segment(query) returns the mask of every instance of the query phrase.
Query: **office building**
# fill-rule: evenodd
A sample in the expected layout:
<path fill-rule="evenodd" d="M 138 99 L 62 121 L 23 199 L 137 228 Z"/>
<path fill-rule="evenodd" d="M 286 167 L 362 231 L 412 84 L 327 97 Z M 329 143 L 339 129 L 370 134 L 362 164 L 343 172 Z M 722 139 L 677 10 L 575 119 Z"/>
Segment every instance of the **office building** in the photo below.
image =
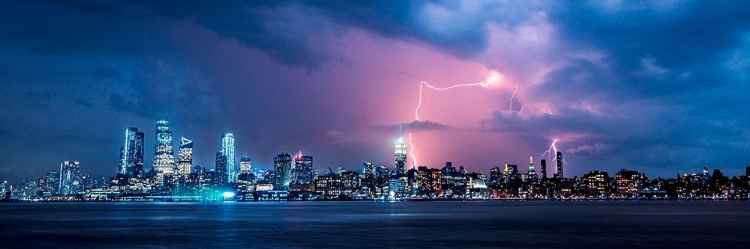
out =
<path fill-rule="evenodd" d="M 130 177 L 143 177 L 144 147 L 144 133 L 138 131 L 137 127 L 131 127 L 126 129 L 124 145 L 120 147 L 120 159 L 118 173 L 126 175 Z"/>
<path fill-rule="evenodd" d="M 153 166 L 153 170 L 155 173 L 156 180 L 159 184 L 159 186 L 165 186 L 165 175 L 171 175 L 174 173 L 175 163 L 172 132 L 169 129 L 168 121 L 164 120 L 158 120 L 156 126 L 156 131 L 155 142 L 156 146 Z"/>
<path fill-rule="evenodd" d="M 274 159 L 274 173 L 273 184 L 275 190 L 287 190 L 291 181 L 291 173 L 292 157 L 286 153 L 282 153 L 277 155 Z"/>
<path fill-rule="evenodd" d="M 300 151 L 300 154 L 296 155 L 294 165 L 294 176 L 293 178 L 295 183 L 300 184 L 309 184 L 313 182 L 313 157 L 308 155 L 302 155 Z"/>
<path fill-rule="evenodd" d="M 406 175 L 407 155 L 406 145 L 403 140 L 403 137 L 400 137 L 395 146 L 395 171 L 397 175 Z"/>
<path fill-rule="evenodd" d="M 81 185 L 80 162 L 76 161 L 64 161 L 60 166 L 60 181 L 58 193 L 63 196 L 72 195 L 76 195 L 80 191 L 84 191 L 78 187 Z"/>
<path fill-rule="evenodd" d="M 226 158 L 226 168 L 228 176 L 228 182 L 233 183 L 237 181 L 237 171 L 235 159 L 235 141 L 233 133 L 223 133 L 221 140 L 221 150 Z"/>
<path fill-rule="evenodd" d="M 178 154 L 177 170 L 178 174 L 182 177 L 186 177 L 190 174 L 192 169 L 193 149 L 193 141 L 187 139 L 182 136 Z"/>

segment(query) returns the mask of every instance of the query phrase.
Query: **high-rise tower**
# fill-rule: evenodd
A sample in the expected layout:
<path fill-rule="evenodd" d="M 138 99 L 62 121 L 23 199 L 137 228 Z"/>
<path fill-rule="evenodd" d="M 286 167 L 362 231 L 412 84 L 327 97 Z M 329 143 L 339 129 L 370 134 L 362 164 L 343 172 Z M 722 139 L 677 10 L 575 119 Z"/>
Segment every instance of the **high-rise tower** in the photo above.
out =
<path fill-rule="evenodd" d="M 76 195 L 80 191 L 79 187 L 81 186 L 80 163 L 77 161 L 64 161 L 60 167 L 60 182 L 58 194 L 63 195 Z"/>
<path fill-rule="evenodd" d="M 546 161 L 545 159 L 541 159 L 541 174 L 543 179 L 546 178 L 547 178 L 547 168 Z"/>
<path fill-rule="evenodd" d="M 247 156 L 243 156 L 240 160 L 240 173 L 244 174 L 248 174 L 251 173 L 252 169 L 252 160 L 251 158 Z"/>
<path fill-rule="evenodd" d="M 179 149 L 177 167 L 177 171 L 179 175 L 183 177 L 187 177 L 190 173 L 192 168 L 193 146 L 193 141 L 187 139 L 182 136 Z"/>
<path fill-rule="evenodd" d="M 533 161 L 533 157 L 530 157 L 529 162 L 528 172 L 527 172 L 529 180 L 531 181 L 535 181 L 537 180 L 537 176 L 535 170 L 534 162 Z"/>
<path fill-rule="evenodd" d="M 223 133 L 221 141 L 221 149 L 223 153 L 227 160 L 227 165 L 228 182 L 233 183 L 237 181 L 237 170 L 235 166 L 235 141 L 233 133 Z"/>
<path fill-rule="evenodd" d="M 400 137 L 395 146 L 395 170 L 397 175 L 405 175 L 406 173 L 407 154 L 406 145 L 403 140 L 403 137 Z"/>
<path fill-rule="evenodd" d="M 274 174 L 273 185 L 274 189 L 279 190 L 284 190 L 288 189 L 291 178 L 291 171 L 292 157 L 286 153 L 282 153 L 277 155 L 274 159 Z"/>
<path fill-rule="evenodd" d="M 222 154 L 224 153 L 220 151 L 216 153 L 216 159 L 214 177 L 213 182 L 214 180 L 214 184 L 219 185 L 223 185 L 228 183 L 227 160 L 226 156 Z"/>
<path fill-rule="evenodd" d="M 295 163 L 294 170 L 294 176 L 293 182 L 301 184 L 308 184 L 313 182 L 313 157 L 308 155 L 303 155 L 300 151 L 300 154 L 296 155 L 294 165 Z"/>
<path fill-rule="evenodd" d="M 138 132 L 137 127 L 131 127 L 126 129 L 124 145 L 120 148 L 120 160 L 118 173 L 126 175 L 130 177 L 143 177 L 144 145 L 144 132 Z"/>
<path fill-rule="evenodd" d="M 559 178 L 564 178 L 563 169 L 563 157 L 562 152 L 558 151 L 556 154 L 556 158 L 557 172 L 556 177 Z"/>
<path fill-rule="evenodd" d="M 155 171 L 157 179 L 161 186 L 165 186 L 164 179 L 164 175 L 170 175 L 174 173 L 175 163 L 172 132 L 169 129 L 168 121 L 164 120 L 158 120 L 156 124 L 156 144 L 154 161 L 153 166 L 153 170 Z"/>

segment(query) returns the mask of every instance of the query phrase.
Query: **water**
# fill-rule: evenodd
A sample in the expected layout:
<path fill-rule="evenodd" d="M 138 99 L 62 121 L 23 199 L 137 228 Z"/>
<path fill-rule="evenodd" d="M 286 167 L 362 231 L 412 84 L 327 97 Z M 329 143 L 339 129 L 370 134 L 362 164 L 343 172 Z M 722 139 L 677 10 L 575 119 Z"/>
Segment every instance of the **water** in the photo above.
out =
<path fill-rule="evenodd" d="M 579 202 L 509 202 L 404 202 L 394 203 L 346 202 L 233 203 L 0 203 L 0 247 L 5 248 L 222 248 L 315 248 L 336 247 L 377 248 L 390 247 L 437 248 L 449 247 L 474 248 L 697 248 L 750 245 L 750 202 L 633 202 L 623 201 Z"/>

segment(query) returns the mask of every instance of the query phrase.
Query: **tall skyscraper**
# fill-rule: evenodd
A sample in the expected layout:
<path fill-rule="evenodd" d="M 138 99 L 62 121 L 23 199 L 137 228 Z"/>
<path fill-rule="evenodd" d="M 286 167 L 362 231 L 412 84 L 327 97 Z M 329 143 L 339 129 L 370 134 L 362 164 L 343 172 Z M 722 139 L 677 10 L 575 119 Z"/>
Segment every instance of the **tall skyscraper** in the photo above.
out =
<path fill-rule="evenodd" d="M 227 158 L 221 151 L 216 153 L 215 171 L 214 176 L 214 184 L 219 185 L 223 185 L 228 183 L 227 159 Z"/>
<path fill-rule="evenodd" d="M 376 175 L 375 174 L 375 168 L 373 163 L 368 161 L 363 163 L 363 169 L 362 171 L 364 176 L 364 180 L 363 185 L 368 187 L 369 189 L 373 190 L 375 186 Z"/>
<path fill-rule="evenodd" d="M 237 181 L 237 169 L 235 166 L 235 141 L 233 133 L 223 133 L 221 141 L 221 150 L 226 158 L 227 163 L 226 168 L 227 166 L 228 182 L 233 183 Z"/>
<path fill-rule="evenodd" d="M 294 174 L 294 182 L 300 184 L 308 184 L 313 182 L 313 157 L 308 155 L 303 155 L 300 151 L 300 154 L 296 155 L 295 159 Z"/>
<path fill-rule="evenodd" d="M 274 189 L 279 190 L 284 190 L 288 189 L 291 178 L 291 171 L 292 157 L 286 153 L 282 153 L 277 155 L 274 159 L 274 176 L 273 183 Z"/>
<path fill-rule="evenodd" d="M 177 170 L 178 174 L 182 177 L 187 177 L 191 172 L 192 167 L 193 147 L 193 141 L 187 139 L 182 136 L 178 154 Z"/>
<path fill-rule="evenodd" d="M 557 173 L 557 178 L 564 178 L 563 169 L 563 157 L 562 152 L 558 151 L 556 154 Z"/>
<path fill-rule="evenodd" d="M 251 158 L 247 156 L 243 156 L 240 160 L 240 173 L 244 174 L 248 174 L 252 172 Z"/>
<path fill-rule="evenodd" d="M 541 159 L 541 174 L 543 179 L 546 178 L 547 178 L 547 174 L 546 161 L 545 159 Z"/>
<path fill-rule="evenodd" d="M 406 173 L 407 155 L 406 145 L 403 140 L 403 137 L 400 137 L 395 146 L 395 168 L 396 174 L 401 175 L 405 175 Z"/>
<path fill-rule="evenodd" d="M 174 173 L 175 163 L 172 132 L 169 129 L 168 121 L 164 120 L 158 120 L 156 124 L 155 154 L 153 166 L 157 180 L 161 186 L 165 186 L 164 179 L 165 175 L 171 175 Z"/>
<path fill-rule="evenodd" d="M 537 176 L 535 170 L 534 162 L 533 161 L 533 157 L 530 157 L 529 161 L 528 174 L 527 172 L 529 180 L 531 181 L 535 181 L 537 180 Z"/>
<path fill-rule="evenodd" d="M 58 194 L 63 195 L 75 195 L 80 191 L 79 187 L 81 184 L 80 165 L 78 161 L 64 161 L 60 167 L 60 182 Z"/>
<path fill-rule="evenodd" d="M 130 177 L 143 177 L 144 148 L 144 133 L 138 131 L 137 127 L 131 127 L 126 129 L 124 146 L 121 147 L 120 152 L 120 160 L 118 173 L 126 175 Z"/>

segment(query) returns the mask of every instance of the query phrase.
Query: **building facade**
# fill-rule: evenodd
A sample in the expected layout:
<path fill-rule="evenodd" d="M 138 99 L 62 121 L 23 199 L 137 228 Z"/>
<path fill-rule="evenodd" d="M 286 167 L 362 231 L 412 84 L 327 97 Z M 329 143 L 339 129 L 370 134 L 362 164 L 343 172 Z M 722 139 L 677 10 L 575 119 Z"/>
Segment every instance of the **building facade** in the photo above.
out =
<path fill-rule="evenodd" d="M 233 183 L 237 181 L 237 168 L 235 167 L 236 163 L 235 158 L 235 141 L 233 133 L 223 133 L 221 140 L 221 150 L 223 154 L 226 158 L 226 168 L 228 176 L 228 182 Z"/>
<path fill-rule="evenodd" d="M 156 126 L 155 153 L 153 167 L 154 173 L 159 186 L 165 186 L 165 175 L 172 176 L 175 168 L 175 163 L 172 132 L 169 129 L 168 121 L 164 120 L 158 120 Z"/>

